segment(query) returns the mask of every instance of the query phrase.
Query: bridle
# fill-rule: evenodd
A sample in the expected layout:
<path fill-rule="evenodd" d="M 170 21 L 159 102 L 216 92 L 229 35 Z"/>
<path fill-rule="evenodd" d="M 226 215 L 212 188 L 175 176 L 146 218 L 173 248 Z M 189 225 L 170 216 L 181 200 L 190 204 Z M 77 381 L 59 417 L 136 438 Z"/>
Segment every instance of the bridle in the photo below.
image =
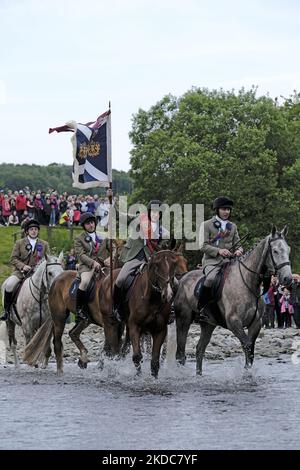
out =
<path fill-rule="evenodd" d="M 270 254 L 271 259 L 276 273 L 278 271 L 283 267 L 286 266 L 291 265 L 291 263 L 289 261 L 282 263 L 278 265 L 276 265 L 273 255 L 271 247 L 271 243 L 278 240 L 284 240 L 280 237 L 277 237 L 273 239 L 269 239 L 269 243 L 268 250 Z"/>
<path fill-rule="evenodd" d="M 246 282 L 244 277 L 242 273 L 241 266 L 243 266 L 247 271 L 252 273 L 256 275 L 259 279 L 263 280 L 262 279 L 267 276 L 263 274 L 255 271 L 249 268 L 242 260 L 238 259 L 239 265 L 239 270 L 242 280 L 244 284 L 253 295 L 258 299 L 264 294 L 259 294 L 257 297 L 257 295 L 249 286 Z M 290 261 L 288 261 L 281 263 L 277 265 L 274 259 L 274 257 L 272 251 L 271 243 L 272 243 L 278 240 L 283 240 L 283 238 L 281 237 L 277 237 L 268 240 L 268 248 L 266 254 L 266 260 L 269 254 L 272 262 L 275 273 L 285 266 L 291 265 Z"/>
<path fill-rule="evenodd" d="M 162 293 L 164 288 L 163 288 L 155 283 L 155 282 L 157 279 L 158 278 L 165 282 L 167 286 L 168 284 L 172 285 L 171 279 L 169 275 L 168 278 L 167 278 L 158 273 L 157 269 L 156 268 L 154 272 L 155 275 L 155 279 L 154 284 L 151 279 L 150 277 L 149 279 L 150 283 L 153 290 L 159 293 Z M 152 254 L 149 260 L 148 269 L 148 271 L 153 257 L 160 253 L 170 253 L 175 254 L 170 250 L 162 250 Z"/>

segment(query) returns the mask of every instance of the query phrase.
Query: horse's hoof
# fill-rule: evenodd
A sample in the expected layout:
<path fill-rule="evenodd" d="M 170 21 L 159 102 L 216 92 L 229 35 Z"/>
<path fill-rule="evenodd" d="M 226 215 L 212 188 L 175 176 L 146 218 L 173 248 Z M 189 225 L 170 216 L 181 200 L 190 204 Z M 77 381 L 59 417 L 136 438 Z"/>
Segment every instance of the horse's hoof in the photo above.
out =
<path fill-rule="evenodd" d="M 82 369 L 86 369 L 87 367 L 87 365 L 88 363 L 84 361 L 83 362 L 80 358 L 78 361 L 78 366 Z"/>
<path fill-rule="evenodd" d="M 57 370 L 57 376 L 59 377 L 63 376 L 63 370 Z"/>
<path fill-rule="evenodd" d="M 102 371 L 104 368 L 104 360 L 102 359 L 101 358 L 98 362 L 98 369 L 100 369 Z"/>

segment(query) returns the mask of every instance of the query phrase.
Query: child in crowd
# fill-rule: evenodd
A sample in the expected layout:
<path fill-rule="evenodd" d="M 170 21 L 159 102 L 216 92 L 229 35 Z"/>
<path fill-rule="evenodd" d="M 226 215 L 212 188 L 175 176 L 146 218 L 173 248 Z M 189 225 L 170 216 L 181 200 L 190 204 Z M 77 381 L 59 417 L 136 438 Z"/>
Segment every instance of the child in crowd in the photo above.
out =
<path fill-rule="evenodd" d="M 282 297 L 280 299 L 281 308 L 281 312 L 283 316 L 283 322 L 284 328 L 286 328 L 291 327 L 291 318 L 294 312 L 294 310 L 290 297 L 290 291 L 288 288 L 284 288 Z"/>

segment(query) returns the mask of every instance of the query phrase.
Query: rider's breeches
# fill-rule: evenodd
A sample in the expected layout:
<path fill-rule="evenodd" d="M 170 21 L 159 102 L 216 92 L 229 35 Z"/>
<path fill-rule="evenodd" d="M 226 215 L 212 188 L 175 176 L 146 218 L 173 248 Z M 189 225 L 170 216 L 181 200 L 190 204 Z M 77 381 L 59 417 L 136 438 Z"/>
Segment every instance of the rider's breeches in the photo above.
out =
<path fill-rule="evenodd" d="M 115 283 L 120 289 L 123 286 L 126 279 L 132 272 L 134 272 L 137 267 L 142 265 L 145 262 L 137 259 L 133 259 L 125 263 L 121 269 L 120 273 L 119 273 Z"/>
<path fill-rule="evenodd" d="M 86 290 L 91 279 L 94 273 L 93 269 L 92 271 L 86 272 L 81 273 L 80 277 L 80 281 L 81 281 L 79 285 L 79 289 L 83 291 L 85 291 Z"/>
<path fill-rule="evenodd" d="M 7 279 L 5 287 L 6 292 L 13 292 L 13 291 L 15 287 L 20 281 L 20 280 L 17 276 L 13 275 L 12 275 Z"/>
<path fill-rule="evenodd" d="M 212 287 L 212 285 L 217 273 L 219 272 L 220 268 L 220 266 L 216 265 L 207 265 L 204 269 L 204 273 L 206 276 L 205 283 L 204 281 L 204 286 L 208 287 Z"/>

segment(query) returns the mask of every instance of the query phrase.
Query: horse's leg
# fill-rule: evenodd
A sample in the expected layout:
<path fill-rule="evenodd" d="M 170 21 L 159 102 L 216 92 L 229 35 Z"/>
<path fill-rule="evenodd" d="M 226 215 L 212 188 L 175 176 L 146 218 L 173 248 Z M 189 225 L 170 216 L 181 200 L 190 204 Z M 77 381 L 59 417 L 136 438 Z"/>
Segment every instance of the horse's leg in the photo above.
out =
<path fill-rule="evenodd" d="M 162 363 L 164 362 L 167 356 L 168 337 L 168 331 L 167 331 L 163 344 L 162 348 L 161 359 Z"/>
<path fill-rule="evenodd" d="M 161 347 L 165 339 L 167 332 L 167 327 L 164 328 L 164 329 L 159 332 L 152 335 L 153 341 L 152 351 L 151 366 L 151 375 L 156 378 L 158 377 L 158 373 L 160 364 L 159 363 Z"/>
<path fill-rule="evenodd" d="M 124 332 L 124 325 L 118 322 L 114 321 L 108 321 L 104 320 L 104 328 L 105 340 L 104 351 L 106 355 L 110 357 L 114 356 L 118 356 L 120 353 L 120 346 L 123 330 Z"/>
<path fill-rule="evenodd" d="M 212 325 L 205 322 L 200 322 L 201 329 L 201 333 L 196 349 L 196 372 L 198 375 L 202 375 L 202 365 L 203 359 L 207 345 L 208 345 L 215 327 L 215 326 Z"/>
<path fill-rule="evenodd" d="M 129 324 L 129 330 L 130 338 L 133 350 L 133 354 L 132 359 L 136 368 L 137 374 L 138 375 L 142 374 L 141 373 L 141 369 L 142 355 L 141 351 L 140 342 L 141 331 L 139 327 L 135 324 Z"/>
<path fill-rule="evenodd" d="M 250 340 L 251 344 L 250 361 L 251 366 L 252 366 L 254 359 L 255 343 L 259 333 L 261 329 L 261 318 L 258 318 L 252 323 L 248 330 L 248 336 Z"/>
<path fill-rule="evenodd" d="M 81 321 L 78 323 L 70 330 L 69 335 L 72 340 L 80 351 L 80 357 L 78 361 L 78 366 L 83 369 L 83 368 L 87 368 L 87 363 L 88 365 L 89 360 L 87 355 L 88 351 L 85 347 L 80 339 L 80 335 L 83 330 L 86 329 L 90 322 L 86 321 Z"/>
<path fill-rule="evenodd" d="M 186 345 L 188 332 L 192 321 L 192 312 L 190 308 L 186 305 L 181 304 L 183 305 L 179 310 L 178 306 L 174 305 L 175 308 L 176 320 L 177 348 L 176 353 L 176 359 L 180 365 L 184 365 L 186 361 L 186 357 L 185 352 Z"/>
<path fill-rule="evenodd" d="M 17 353 L 17 341 L 15 335 L 15 323 L 9 319 L 7 321 L 7 329 L 8 333 L 9 345 L 13 353 L 14 359 L 14 363 L 16 368 L 20 367 L 19 366 L 19 359 Z"/>
<path fill-rule="evenodd" d="M 63 352 L 62 337 L 65 325 L 65 323 L 63 322 L 56 323 L 58 322 L 54 323 L 53 332 L 54 337 L 53 338 L 54 350 L 56 358 L 57 366 L 57 374 L 62 376 L 63 372 Z"/>
<path fill-rule="evenodd" d="M 125 338 L 122 347 L 121 351 L 121 355 L 123 358 L 129 353 L 131 344 L 128 327 L 126 325 L 126 329 Z"/>
<path fill-rule="evenodd" d="M 42 369 L 46 369 L 48 365 L 50 357 L 51 357 L 51 348 L 50 343 L 46 353 L 45 354 L 45 358 L 41 367 Z"/>
<path fill-rule="evenodd" d="M 235 314 L 233 315 L 229 313 L 228 317 L 226 317 L 226 322 L 228 327 L 234 334 L 239 340 L 243 349 L 245 356 L 245 368 L 250 368 L 252 364 L 253 360 L 251 353 L 252 343 L 248 336 L 245 332 L 242 323 Z"/>

